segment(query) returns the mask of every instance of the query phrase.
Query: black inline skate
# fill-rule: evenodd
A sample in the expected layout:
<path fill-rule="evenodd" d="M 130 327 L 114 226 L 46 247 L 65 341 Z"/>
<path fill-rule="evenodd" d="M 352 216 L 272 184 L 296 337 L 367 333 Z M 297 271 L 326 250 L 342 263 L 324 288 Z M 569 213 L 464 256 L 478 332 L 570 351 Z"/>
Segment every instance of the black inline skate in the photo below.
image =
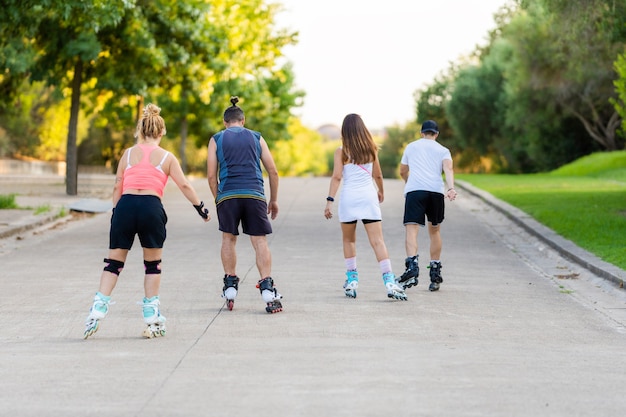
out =
<path fill-rule="evenodd" d="M 441 274 L 441 270 L 442 266 L 440 262 L 431 262 L 429 266 L 430 272 L 430 277 L 431 283 L 429 287 L 429 291 L 439 291 L 440 285 L 443 281 Z"/>
<path fill-rule="evenodd" d="M 418 285 L 419 268 L 418 263 L 418 255 L 406 258 L 405 263 L 406 271 L 399 277 L 398 284 L 400 285 L 405 289 Z"/>

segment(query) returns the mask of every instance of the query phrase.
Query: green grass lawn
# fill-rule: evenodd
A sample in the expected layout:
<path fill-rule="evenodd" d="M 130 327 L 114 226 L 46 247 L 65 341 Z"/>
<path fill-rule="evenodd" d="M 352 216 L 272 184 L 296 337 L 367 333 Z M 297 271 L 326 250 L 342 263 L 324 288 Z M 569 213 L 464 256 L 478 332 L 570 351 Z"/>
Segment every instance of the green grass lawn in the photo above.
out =
<path fill-rule="evenodd" d="M 597 153 L 581 159 L 550 173 L 517 175 L 457 174 L 456 178 L 467 182 L 522 210 L 554 231 L 604 260 L 626 270 L 626 151 L 606 153 Z"/>

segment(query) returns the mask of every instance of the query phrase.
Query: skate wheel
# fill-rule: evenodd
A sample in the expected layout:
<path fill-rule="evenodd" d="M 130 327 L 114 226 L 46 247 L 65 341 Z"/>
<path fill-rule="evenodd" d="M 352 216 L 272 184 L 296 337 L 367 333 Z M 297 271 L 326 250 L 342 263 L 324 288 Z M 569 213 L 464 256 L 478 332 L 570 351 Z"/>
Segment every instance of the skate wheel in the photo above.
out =
<path fill-rule="evenodd" d="M 282 305 L 280 302 L 276 301 L 270 303 L 267 303 L 266 309 L 266 312 L 271 314 L 276 313 L 282 311 Z"/>
<path fill-rule="evenodd" d="M 228 310 L 232 311 L 234 306 L 234 300 L 228 300 L 227 302 L 227 306 Z"/>
<path fill-rule="evenodd" d="M 90 336 L 96 333 L 99 327 L 99 324 L 97 320 L 96 322 L 92 324 L 92 326 L 86 329 L 84 333 L 84 339 L 86 339 Z"/>

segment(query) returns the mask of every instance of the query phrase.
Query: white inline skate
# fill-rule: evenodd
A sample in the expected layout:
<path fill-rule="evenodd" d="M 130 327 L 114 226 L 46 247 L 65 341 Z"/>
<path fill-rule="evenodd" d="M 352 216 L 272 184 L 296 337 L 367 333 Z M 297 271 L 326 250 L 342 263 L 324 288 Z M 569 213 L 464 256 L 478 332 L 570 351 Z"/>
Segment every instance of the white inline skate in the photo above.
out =
<path fill-rule="evenodd" d="M 90 336 L 97 332 L 99 328 L 99 321 L 104 318 L 105 318 L 108 313 L 109 309 L 109 305 L 112 304 L 110 300 L 110 296 L 106 296 L 98 292 L 97 292 L 93 300 L 93 303 L 88 316 L 85 323 L 84 339 L 86 339 Z"/>
<path fill-rule="evenodd" d="M 343 286 L 346 297 L 353 298 L 357 298 L 358 280 L 358 274 L 357 270 L 350 270 L 345 273 L 347 278 Z"/>
<path fill-rule="evenodd" d="M 143 318 L 147 326 L 143 332 L 143 337 L 147 338 L 151 338 L 165 336 L 166 332 L 165 322 L 166 318 L 160 314 L 159 305 L 160 305 L 159 296 L 155 296 L 150 298 L 144 298 L 142 303 L 143 309 Z"/>
<path fill-rule="evenodd" d="M 401 300 L 407 300 L 408 298 L 403 289 L 397 282 L 394 274 L 390 272 L 386 272 L 388 273 L 383 274 L 383 281 L 387 291 L 387 296 L 394 299 Z"/>

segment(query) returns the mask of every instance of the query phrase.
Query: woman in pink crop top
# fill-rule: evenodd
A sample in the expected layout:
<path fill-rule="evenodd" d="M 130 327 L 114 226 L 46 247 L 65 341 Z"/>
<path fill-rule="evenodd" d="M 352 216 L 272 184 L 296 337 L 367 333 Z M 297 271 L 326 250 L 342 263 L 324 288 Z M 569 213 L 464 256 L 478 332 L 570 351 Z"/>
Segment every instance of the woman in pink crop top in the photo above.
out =
<path fill-rule="evenodd" d="M 145 270 L 143 308 L 143 318 L 147 326 L 143 333 L 144 337 L 150 338 L 165 335 L 165 317 L 160 314 L 159 294 L 161 275 L 160 266 L 163 246 L 166 236 L 167 216 L 161 201 L 165 185 L 170 177 L 206 222 L 210 221 L 210 215 L 194 189 L 186 178 L 177 158 L 159 146 L 161 139 L 166 132 L 164 120 L 160 115 L 160 108 L 153 104 L 148 104 L 144 109 L 142 118 L 138 122 L 136 133 L 138 143 L 124 151 L 118 166 L 113 193 L 113 212 L 109 235 L 109 250 L 108 257 L 104 259 L 105 266 L 101 275 L 99 289 L 95 296 L 86 323 L 84 338 L 91 336 L 99 329 L 99 323 L 108 313 L 111 295 L 135 238 L 137 235 L 142 246 Z"/>

